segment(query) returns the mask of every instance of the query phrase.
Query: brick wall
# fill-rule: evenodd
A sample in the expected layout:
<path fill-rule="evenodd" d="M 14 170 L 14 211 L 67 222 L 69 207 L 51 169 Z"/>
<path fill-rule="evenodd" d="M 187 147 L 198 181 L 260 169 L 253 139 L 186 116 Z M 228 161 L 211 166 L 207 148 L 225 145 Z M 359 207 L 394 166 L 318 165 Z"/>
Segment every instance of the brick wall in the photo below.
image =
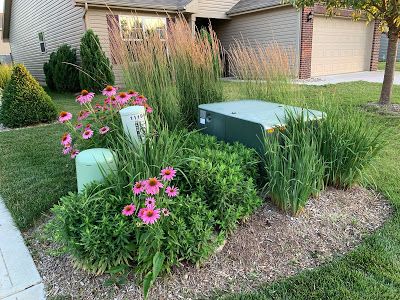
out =
<path fill-rule="evenodd" d="M 373 39 L 372 50 L 370 66 L 370 71 L 377 71 L 378 67 L 379 60 L 379 56 L 381 40 L 381 31 L 379 27 L 379 23 L 380 22 L 376 21 L 374 27 L 374 34 Z"/>
<path fill-rule="evenodd" d="M 306 79 L 311 77 L 311 61 L 312 53 L 313 31 L 313 19 L 308 20 L 309 14 L 314 12 L 314 8 L 305 8 L 302 10 L 301 29 L 301 35 L 300 56 L 299 79 Z"/>

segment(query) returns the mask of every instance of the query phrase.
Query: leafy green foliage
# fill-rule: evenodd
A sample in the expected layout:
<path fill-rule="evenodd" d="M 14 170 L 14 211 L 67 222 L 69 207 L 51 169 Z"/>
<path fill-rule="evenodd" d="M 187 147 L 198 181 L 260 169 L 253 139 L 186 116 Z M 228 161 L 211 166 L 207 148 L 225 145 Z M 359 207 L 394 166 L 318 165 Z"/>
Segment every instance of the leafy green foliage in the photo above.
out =
<path fill-rule="evenodd" d="M 5 64 L 0 64 L 0 88 L 3 89 L 5 88 L 8 83 L 11 79 L 12 71 L 12 66 Z"/>
<path fill-rule="evenodd" d="M 52 121 L 56 118 L 57 114 L 55 106 L 52 100 L 38 83 L 23 65 L 19 64 L 14 67 L 10 82 L 6 87 L 3 93 L 3 99 L 0 114 L 0 122 L 4 124 L 5 126 L 14 128 L 36 124 L 42 122 L 48 122 Z"/>
<path fill-rule="evenodd" d="M 49 231 L 56 241 L 60 243 L 68 253 L 72 255 L 77 265 L 91 272 L 99 274 L 124 264 L 128 265 L 131 261 L 134 247 L 132 241 L 135 231 L 135 225 L 121 214 L 122 209 L 126 203 L 126 199 L 116 196 L 99 186 L 91 186 L 82 194 L 75 194 L 71 193 L 60 200 L 60 204 L 53 207 L 54 218 L 49 224 Z"/>
<path fill-rule="evenodd" d="M 80 50 L 81 62 L 81 70 L 79 74 L 80 85 L 82 89 L 84 89 L 97 92 L 103 89 L 107 84 L 113 85 L 115 80 L 114 75 L 110 61 L 102 49 L 98 36 L 90 28 L 83 36 L 81 40 Z"/>
<path fill-rule="evenodd" d="M 223 143 L 218 143 L 215 138 L 199 134 L 189 143 L 196 160 L 190 160 L 185 168 L 185 174 L 190 185 L 186 189 L 196 192 L 200 196 L 215 213 L 218 225 L 224 232 L 231 232 L 236 226 L 238 221 L 244 219 L 252 213 L 260 206 L 262 202 L 257 193 L 255 181 L 258 161 L 254 152 L 239 144 L 231 145 Z M 254 178 L 248 175 L 252 174 Z"/>
<path fill-rule="evenodd" d="M 65 44 L 58 48 L 56 52 L 51 53 L 50 57 L 49 62 L 45 63 L 43 67 L 46 79 L 46 83 L 49 89 L 61 92 L 74 92 L 78 91 L 80 87 L 79 82 L 79 72 L 77 68 L 77 60 L 76 49 L 72 49 L 69 45 Z"/>

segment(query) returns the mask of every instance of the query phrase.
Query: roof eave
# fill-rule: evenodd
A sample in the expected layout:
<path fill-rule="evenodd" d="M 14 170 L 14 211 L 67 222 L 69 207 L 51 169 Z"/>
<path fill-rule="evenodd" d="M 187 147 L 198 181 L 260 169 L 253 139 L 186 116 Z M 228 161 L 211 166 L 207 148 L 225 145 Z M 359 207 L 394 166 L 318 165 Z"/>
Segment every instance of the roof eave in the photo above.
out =
<path fill-rule="evenodd" d="M 115 5 L 109 4 L 91 3 L 90 1 L 80 0 L 75 0 L 76 6 L 83 6 L 86 4 L 90 7 L 106 8 L 113 9 L 137 10 L 142 11 L 150 11 L 159 12 L 174 13 L 185 12 L 185 7 L 169 8 L 153 8 L 145 7 L 138 5 Z"/>
<path fill-rule="evenodd" d="M 240 15 L 248 14 L 262 11 L 279 8 L 283 7 L 292 6 L 291 4 L 278 4 L 278 5 L 262 7 L 263 8 L 250 9 L 238 11 L 234 11 L 232 12 L 228 11 L 226 14 L 230 17 L 232 17 Z"/>

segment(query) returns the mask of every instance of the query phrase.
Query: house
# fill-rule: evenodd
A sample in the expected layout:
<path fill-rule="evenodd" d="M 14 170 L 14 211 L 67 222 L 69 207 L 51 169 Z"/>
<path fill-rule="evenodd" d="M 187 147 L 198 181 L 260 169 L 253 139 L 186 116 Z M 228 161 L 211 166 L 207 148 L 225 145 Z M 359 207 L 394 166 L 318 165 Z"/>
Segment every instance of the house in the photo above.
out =
<path fill-rule="evenodd" d="M 274 41 L 292 49 L 296 55 L 295 67 L 300 78 L 324 75 L 373 70 L 377 68 L 380 38 L 380 32 L 375 24 L 366 25 L 365 21 L 352 21 L 350 11 L 343 10 L 340 17 L 326 18 L 324 7 L 320 6 L 298 10 L 288 4 L 282 4 L 281 0 L 162 0 L 47 0 L 5 0 L 5 12 L 3 38 L 10 41 L 12 55 L 15 61 L 24 63 L 31 72 L 40 82 L 44 83 L 43 65 L 49 58 L 49 54 L 62 44 L 67 43 L 79 50 L 79 41 L 85 30 L 91 28 L 99 35 L 100 41 L 107 55 L 110 56 L 110 35 L 108 18 L 113 16 L 118 19 L 122 30 L 143 30 L 144 26 L 157 23 L 159 27 L 166 26 L 167 15 L 183 14 L 192 25 L 202 26 L 211 22 L 224 48 L 228 49 L 235 38 L 245 38 L 250 41 L 257 40 L 262 43 Z M 132 24 L 134 16 L 139 16 L 141 21 L 136 29 Z M 115 66 L 117 82 L 122 82 L 117 66 Z M 125 26 L 130 22 L 131 26 Z"/>
<path fill-rule="evenodd" d="M 387 51 L 389 40 L 386 34 L 382 34 L 381 37 L 380 49 L 379 56 L 379 61 L 386 61 L 387 53 Z M 400 41 L 399 41 L 397 57 L 397 61 L 400 61 Z"/>
<path fill-rule="evenodd" d="M 10 46 L 8 42 L 3 41 L 2 36 L 3 27 L 2 29 L 3 19 L 3 13 L 0 13 L 0 63 L 4 63 L 6 64 L 11 63 L 11 57 L 10 52 L 11 54 Z"/>

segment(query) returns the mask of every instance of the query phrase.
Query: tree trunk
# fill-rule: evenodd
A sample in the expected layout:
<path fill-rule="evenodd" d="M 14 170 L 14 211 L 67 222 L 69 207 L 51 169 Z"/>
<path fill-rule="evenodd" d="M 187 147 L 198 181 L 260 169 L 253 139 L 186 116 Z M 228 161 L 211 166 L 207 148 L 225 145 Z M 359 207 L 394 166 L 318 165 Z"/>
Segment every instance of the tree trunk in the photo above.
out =
<path fill-rule="evenodd" d="M 399 33 L 395 30 L 390 29 L 388 35 L 389 40 L 387 52 L 387 57 L 385 71 L 383 84 L 379 104 L 384 105 L 388 105 L 391 101 L 393 85 L 394 81 L 396 61 L 397 56 Z"/>

